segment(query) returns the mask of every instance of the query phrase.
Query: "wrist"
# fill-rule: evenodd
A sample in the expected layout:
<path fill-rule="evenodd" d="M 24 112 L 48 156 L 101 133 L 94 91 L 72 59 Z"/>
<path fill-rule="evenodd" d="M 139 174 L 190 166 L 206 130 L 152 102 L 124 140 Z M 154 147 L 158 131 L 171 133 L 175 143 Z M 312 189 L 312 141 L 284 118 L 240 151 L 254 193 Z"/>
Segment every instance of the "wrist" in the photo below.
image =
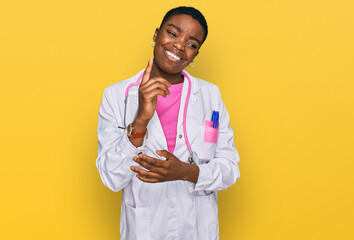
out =
<path fill-rule="evenodd" d="M 138 113 L 138 114 L 135 120 L 134 121 L 134 125 L 138 126 L 140 128 L 141 126 L 141 128 L 145 127 L 146 128 L 150 120 L 151 119 L 148 119 L 142 116 Z"/>
<path fill-rule="evenodd" d="M 134 120 L 133 124 L 135 129 L 135 130 L 139 132 L 142 132 L 146 131 L 147 127 L 149 121 L 144 120 L 138 117 Z"/>
<path fill-rule="evenodd" d="M 184 169 L 185 169 L 182 179 L 182 180 L 189 181 L 195 183 L 197 183 L 199 175 L 199 167 L 196 165 L 192 164 L 184 163 L 185 165 Z"/>

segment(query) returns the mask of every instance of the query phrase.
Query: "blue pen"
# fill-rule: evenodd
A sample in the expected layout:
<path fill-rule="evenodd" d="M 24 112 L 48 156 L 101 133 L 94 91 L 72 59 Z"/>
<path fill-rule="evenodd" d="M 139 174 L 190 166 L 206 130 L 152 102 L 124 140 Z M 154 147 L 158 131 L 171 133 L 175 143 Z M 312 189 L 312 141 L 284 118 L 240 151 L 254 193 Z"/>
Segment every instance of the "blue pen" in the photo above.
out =
<path fill-rule="evenodd" d="M 217 111 L 213 111 L 211 120 L 213 123 L 213 128 L 217 129 L 218 128 L 219 116 L 219 112 Z"/>

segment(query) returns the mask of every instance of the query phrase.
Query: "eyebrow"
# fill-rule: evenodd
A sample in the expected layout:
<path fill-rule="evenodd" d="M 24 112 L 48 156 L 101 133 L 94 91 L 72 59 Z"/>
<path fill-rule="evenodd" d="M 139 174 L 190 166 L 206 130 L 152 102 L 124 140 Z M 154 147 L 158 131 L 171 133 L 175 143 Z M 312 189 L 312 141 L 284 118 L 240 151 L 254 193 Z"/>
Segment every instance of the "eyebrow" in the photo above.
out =
<path fill-rule="evenodd" d="M 182 29 L 179 27 L 173 24 L 168 24 L 168 26 L 170 26 L 174 27 L 177 31 L 182 32 Z M 201 45 L 201 41 L 195 37 L 194 36 L 190 36 L 190 38 L 198 42 L 199 44 L 200 45 Z"/>

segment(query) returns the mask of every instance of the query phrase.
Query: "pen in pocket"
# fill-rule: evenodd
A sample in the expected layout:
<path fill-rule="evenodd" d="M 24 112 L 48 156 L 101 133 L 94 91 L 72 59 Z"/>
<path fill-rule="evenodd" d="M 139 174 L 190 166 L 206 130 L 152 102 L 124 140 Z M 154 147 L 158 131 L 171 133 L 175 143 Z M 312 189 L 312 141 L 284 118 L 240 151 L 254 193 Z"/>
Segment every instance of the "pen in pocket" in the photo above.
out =
<path fill-rule="evenodd" d="M 219 112 L 217 111 L 213 111 L 211 120 L 213 123 L 213 128 L 216 129 L 218 128 L 219 120 Z"/>

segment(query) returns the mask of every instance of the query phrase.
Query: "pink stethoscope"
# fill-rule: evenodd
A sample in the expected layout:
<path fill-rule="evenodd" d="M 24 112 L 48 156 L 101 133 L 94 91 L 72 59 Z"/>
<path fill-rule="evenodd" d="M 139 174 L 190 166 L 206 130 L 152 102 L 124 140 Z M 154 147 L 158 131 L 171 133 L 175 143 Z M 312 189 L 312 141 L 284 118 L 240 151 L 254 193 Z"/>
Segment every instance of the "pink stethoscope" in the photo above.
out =
<path fill-rule="evenodd" d="M 187 111 L 189 100 L 191 89 L 191 80 L 187 73 L 182 72 L 183 75 L 187 78 L 188 82 L 189 82 L 187 95 L 185 104 L 184 108 L 183 121 L 183 132 L 185 137 L 185 141 L 190 154 L 190 155 L 188 159 L 190 163 L 198 165 L 199 163 L 199 159 L 196 153 L 197 152 L 192 151 L 188 138 L 186 128 L 186 121 Z M 140 85 L 141 81 L 142 78 L 145 71 L 143 71 L 139 76 L 136 82 L 129 84 L 125 91 L 125 97 L 124 104 L 125 102 L 124 113 L 124 127 L 120 127 L 118 128 L 126 129 L 126 112 L 128 97 L 129 91 L 131 87 Z"/>

